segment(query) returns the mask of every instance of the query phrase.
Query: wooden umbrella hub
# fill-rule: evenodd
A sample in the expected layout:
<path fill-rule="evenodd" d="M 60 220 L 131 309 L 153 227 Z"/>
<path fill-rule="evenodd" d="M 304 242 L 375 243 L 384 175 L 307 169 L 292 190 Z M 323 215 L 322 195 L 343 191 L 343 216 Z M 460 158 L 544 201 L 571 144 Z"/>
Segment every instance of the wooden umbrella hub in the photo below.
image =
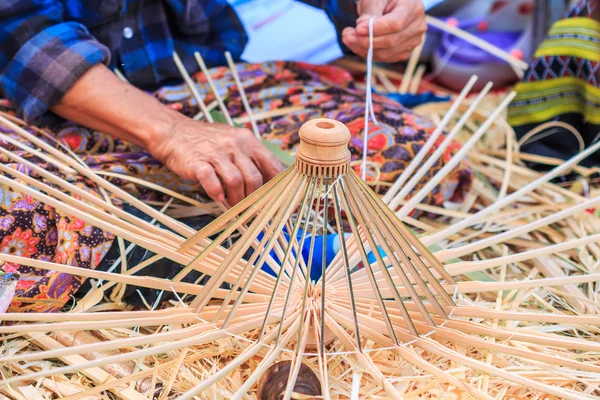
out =
<path fill-rule="evenodd" d="M 324 118 L 318 118 L 307 122 L 299 129 L 300 143 L 296 153 L 296 169 L 301 173 L 309 176 L 333 179 L 348 172 L 350 157 L 350 152 L 348 148 L 348 143 L 350 139 L 350 133 L 347 127 L 342 123 L 335 120 Z"/>

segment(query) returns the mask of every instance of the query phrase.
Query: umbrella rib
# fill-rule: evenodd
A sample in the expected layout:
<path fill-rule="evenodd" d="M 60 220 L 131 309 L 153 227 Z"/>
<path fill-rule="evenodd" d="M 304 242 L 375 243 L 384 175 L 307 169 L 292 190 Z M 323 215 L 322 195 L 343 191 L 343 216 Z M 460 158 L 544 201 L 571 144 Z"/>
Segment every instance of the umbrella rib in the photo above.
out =
<path fill-rule="evenodd" d="M 406 268 L 420 288 L 440 315 L 447 315 L 427 285 L 416 270 L 410 259 L 406 254 L 403 248 L 398 245 L 394 240 L 388 241 L 384 232 L 390 233 L 388 228 L 384 221 L 378 220 L 378 213 L 370 213 L 370 217 L 376 236 L 378 236 L 380 243 L 388 253 L 388 258 L 392 261 L 392 265 L 421 312 L 425 318 L 429 321 L 432 326 L 436 326 L 434 322 L 416 291 L 405 270 Z M 357 197 L 366 209 L 368 199 Z M 395 237 L 391 234 L 390 237 Z M 400 260 L 396 257 L 399 256 Z"/>
<path fill-rule="evenodd" d="M 389 315 L 383 301 L 381 293 L 376 281 L 371 264 L 369 261 L 367 254 L 359 234 L 359 229 L 357 225 L 353 214 L 358 211 L 351 207 L 346 195 L 347 189 L 344 184 L 344 178 L 340 181 L 342 197 L 341 195 L 342 204 L 347 211 L 347 219 L 350 225 L 351 230 L 358 244 L 364 267 L 367 271 L 368 277 L 380 308 L 383 311 L 385 323 L 391 337 L 395 343 L 398 343 Z M 372 248 L 372 252 L 379 252 L 376 247 Z M 385 269 L 385 264 L 379 264 L 381 269 Z M 367 227 L 363 224 L 365 228 Z"/>
<path fill-rule="evenodd" d="M 347 286 L 350 297 L 351 307 L 354 320 L 354 327 L 356 335 L 357 346 L 360 352 L 362 352 L 362 347 L 359 328 L 358 319 L 357 315 L 351 275 L 346 245 L 341 224 L 342 219 L 337 185 L 334 182 L 333 190 L 334 198 L 333 200 L 334 206 L 336 227 L 339 233 L 340 246 L 343 256 L 345 268 L 344 269 L 346 276 Z"/>
<path fill-rule="evenodd" d="M 249 237 L 247 240 L 239 240 L 218 269 L 205 286 L 205 290 L 202 295 L 197 297 L 191 305 L 196 307 L 196 311 L 200 311 L 209 301 L 213 294 L 221 285 L 227 276 L 236 264 L 236 260 L 239 260 L 251 245 L 253 243 L 255 235 L 264 227 L 267 221 L 275 213 L 279 206 L 286 198 L 282 191 L 277 197 L 272 207 L 261 210 L 260 215 L 251 224 L 246 233 Z"/>
<path fill-rule="evenodd" d="M 350 191 L 347 191 L 350 195 L 351 200 L 354 204 L 355 211 L 360 223 L 365 227 L 364 232 L 372 252 L 375 256 L 381 272 L 384 276 L 399 309 L 406 321 L 412 334 L 418 335 L 406 308 L 394 283 L 378 248 L 361 209 L 353 195 L 352 187 L 350 182 Z M 413 288 L 405 274 L 400 274 L 403 281 L 408 290 Z M 355 240 L 362 245 L 360 237 Z M 414 298 L 419 298 L 415 291 Z M 344 196 L 347 194 L 344 191 Z M 375 279 L 374 275 L 372 279 Z"/>
<path fill-rule="evenodd" d="M 259 339 L 264 336 L 267 325 L 268 316 L 269 316 L 273 302 L 276 296 L 279 285 L 284 275 L 283 271 L 280 271 L 274 286 L 272 292 L 260 332 Z M 301 223 L 300 217 L 296 222 L 292 232 L 290 234 L 290 240 L 287 245 L 284 257 L 281 262 L 282 266 L 285 266 L 292 251 L 292 244 L 296 239 L 297 232 Z M 301 215 L 306 205 L 309 193 L 310 184 L 315 185 L 315 181 L 313 178 L 312 182 L 305 184 L 303 196 L 299 208 Z M 293 290 L 292 285 L 289 284 L 288 291 Z M 307 182 L 308 178 L 303 176 L 303 182 Z"/>
<path fill-rule="evenodd" d="M 281 221 L 285 219 L 287 214 L 292 206 L 293 200 L 287 207 L 276 210 L 276 214 L 272 221 L 270 221 L 269 227 L 258 244 L 255 248 L 253 253 L 240 274 L 234 285 L 230 290 L 230 293 L 236 293 L 239 288 L 248 268 L 255 267 L 251 269 L 249 276 L 246 279 L 242 290 L 224 323 L 222 327 L 226 327 L 229 322 L 235 313 L 238 306 L 243 300 L 245 294 L 259 271 L 261 270 L 265 260 L 268 257 L 276 239 L 280 234 L 276 227 L 281 224 Z M 230 296 L 228 296 L 223 303 L 219 311 L 219 315 L 224 311 L 225 307 L 229 304 Z M 300 186 L 301 182 L 294 183 L 293 189 Z M 260 254 L 259 263 L 254 263 Z M 277 273 L 281 273 L 281 271 L 274 271 Z M 277 231 L 275 235 L 272 234 Z"/>
<path fill-rule="evenodd" d="M 305 204 L 306 210 L 301 206 L 300 210 L 294 231 L 293 237 L 290 235 L 290 243 L 296 243 L 296 234 L 303 219 L 303 214 L 305 213 L 308 219 L 310 215 L 310 211 L 315 200 L 315 195 L 317 186 L 318 178 L 314 178 L 311 178 L 311 182 L 308 186 L 312 185 L 310 200 Z M 291 294 L 294 289 L 293 285 L 296 274 L 295 272 L 298 267 L 299 261 L 302 257 L 300 250 L 297 250 L 295 261 L 291 275 L 288 289 L 284 303 L 283 315 L 286 314 Z M 275 345 L 278 346 L 281 335 L 281 324 L 275 341 Z M 300 243 L 304 243 L 308 229 L 304 229 L 301 238 Z M 305 314 L 301 314 L 303 318 Z"/>

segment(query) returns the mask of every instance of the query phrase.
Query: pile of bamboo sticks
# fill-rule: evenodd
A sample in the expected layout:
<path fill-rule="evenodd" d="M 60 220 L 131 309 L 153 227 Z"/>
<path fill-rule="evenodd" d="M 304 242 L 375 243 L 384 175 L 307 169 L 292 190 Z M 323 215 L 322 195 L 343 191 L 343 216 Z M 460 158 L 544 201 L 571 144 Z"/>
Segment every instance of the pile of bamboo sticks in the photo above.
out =
<path fill-rule="evenodd" d="M 423 396 L 457 398 L 597 398 L 600 394 L 600 359 L 598 301 L 600 220 L 590 210 L 598 209 L 599 198 L 587 197 L 551 183 L 551 179 L 574 169 L 585 172 L 576 164 L 600 146 L 595 145 L 567 162 L 537 159 L 557 166 L 545 175 L 524 167 L 514 135 L 502 115 L 512 95 L 505 97 L 496 108 L 481 106 L 497 99 L 486 92 L 468 99 L 471 83 L 450 103 L 425 106 L 421 111 L 440 123 L 430 140 L 382 199 L 396 214 L 381 214 L 402 220 L 445 267 L 448 277 L 438 274 L 441 290 L 452 299 L 439 310 L 427 292 L 435 282 L 429 279 L 424 286 L 402 280 L 400 272 L 389 274 L 392 284 L 386 284 L 386 267 L 397 250 L 379 251 L 386 243 L 376 238 L 369 244 L 367 222 L 357 220 L 350 236 L 320 282 L 310 282 L 293 271 L 308 269 L 293 238 L 279 234 L 268 252 L 252 230 L 261 206 L 273 204 L 272 190 L 292 182 L 294 171 L 290 170 L 263 187 L 243 205 L 228 211 L 200 234 L 115 187 L 68 152 L 55 149 L 5 116 L 0 123 L 20 136 L 20 142 L 2 133 L 2 139 L 47 161 L 63 171 L 90 179 L 107 195 L 102 198 L 94 197 L 2 148 L 2 155 L 33 169 L 45 180 L 37 180 L 3 165 L 0 182 L 118 236 L 125 255 L 125 240 L 157 254 L 138 266 L 127 265 L 123 256 L 120 272 L 99 272 L 1 254 L 0 260 L 102 280 L 72 311 L 53 314 L 3 314 L 0 318 L 13 324 L 0 327 L 4 339 L 0 348 L 1 395 L 18 399 L 61 398 L 242 398 L 273 389 L 262 379 L 271 374 L 285 377 L 285 398 L 302 398 L 295 390 L 313 377 L 301 366 L 308 366 L 319 380 L 320 393 L 312 398 L 407 398 Z M 443 208 L 419 204 L 422 197 L 465 157 L 474 174 L 474 186 L 464 203 Z M 126 309 L 118 297 L 127 284 L 176 293 L 177 301 L 143 311 Z M 241 247 L 223 248 L 220 243 L 237 231 L 278 277 L 256 268 L 252 279 L 242 280 L 255 263 L 240 256 Z M 462 148 L 419 193 L 407 196 L 453 138 L 463 141 Z M 186 266 L 173 281 L 132 275 L 164 256 Z M 288 225 L 287 233 L 297 226 L 330 228 L 324 204 L 302 214 Z M 168 231 L 123 212 L 109 201 L 111 195 L 131 204 L 173 230 Z M 193 269 L 215 279 L 205 285 L 182 283 L 180 279 Z M 165 191 L 177 201 L 213 213 L 223 210 Z M 330 180 L 331 189 L 313 188 L 324 199 L 335 200 L 342 183 Z M 432 152 L 433 144 L 445 128 L 450 138 Z M 355 180 L 352 193 L 368 194 L 365 184 Z M 280 361 L 290 361 L 292 368 L 271 368 Z M 409 317 L 393 305 L 401 298 Z M 416 220 L 409 215 L 416 209 L 426 212 Z M 346 210 L 358 199 L 338 204 Z M 394 233 L 390 236 L 410 238 L 409 232 Z M 373 198 L 364 208 L 374 207 L 380 200 Z M 416 250 L 428 266 L 426 251 Z M 259 205 L 246 215 L 250 201 Z M 308 300 L 316 305 L 312 308 L 299 305 Z M 368 245 L 363 251 L 358 244 L 363 238 Z M 207 238 L 215 233 L 221 236 L 216 242 Z M 420 243 L 407 238 L 413 249 Z M 369 261 L 368 250 L 378 259 Z M 301 198 L 303 189 L 291 194 Z"/>

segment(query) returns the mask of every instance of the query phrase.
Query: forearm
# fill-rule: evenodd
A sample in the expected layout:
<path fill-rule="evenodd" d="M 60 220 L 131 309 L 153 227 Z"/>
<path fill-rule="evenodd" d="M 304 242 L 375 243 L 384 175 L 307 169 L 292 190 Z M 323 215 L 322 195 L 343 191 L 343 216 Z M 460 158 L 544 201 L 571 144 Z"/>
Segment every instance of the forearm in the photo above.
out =
<path fill-rule="evenodd" d="M 161 135 L 171 130 L 175 123 L 185 117 L 161 103 L 153 97 L 116 77 L 105 65 L 98 64 L 85 73 L 56 105 L 51 108 L 53 112 L 62 117 L 87 127 L 104 132 L 114 137 L 146 148 Z"/>

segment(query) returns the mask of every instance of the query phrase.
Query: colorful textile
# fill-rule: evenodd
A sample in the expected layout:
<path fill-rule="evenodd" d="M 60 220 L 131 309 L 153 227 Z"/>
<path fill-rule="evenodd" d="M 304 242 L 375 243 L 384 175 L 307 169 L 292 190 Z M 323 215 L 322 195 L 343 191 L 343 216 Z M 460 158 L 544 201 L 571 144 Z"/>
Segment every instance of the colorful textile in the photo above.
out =
<path fill-rule="evenodd" d="M 539 47 L 522 81 L 515 88 L 517 95 L 509 109 L 509 122 L 514 128 L 519 138 L 540 124 L 550 121 L 561 121 L 573 125 L 581 134 L 585 147 L 596 140 L 600 129 L 600 89 L 599 85 L 600 71 L 600 20 L 594 17 L 597 12 L 597 0 L 584 0 L 578 2 L 570 11 L 567 18 L 556 22 L 550 30 L 546 39 Z M 574 135 L 559 127 L 554 133 L 523 147 L 525 151 L 551 157 L 566 159 L 580 151 L 580 145 Z M 587 158 L 584 164 L 591 165 L 600 163 L 600 153 Z"/>
<path fill-rule="evenodd" d="M 353 161 L 361 160 L 363 150 L 364 106 L 364 91 L 355 89 L 352 76 L 342 68 L 324 65 L 320 66 L 303 63 L 271 62 L 262 64 L 246 64 L 237 66 L 254 113 L 258 115 L 283 109 L 285 114 L 258 120 L 258 126 L 263 138 L 292 153 L 299 143 L 298 130 L 304 122 L 317 117 L 325 117 L 339 120 L 348 126 L 352 135 L 350 146 Z M 368 152 L 369 160 L 377 166 L 377 171 L 370 170 L 367 179 L 373 181 L 378 170 L 382 182 L 393 182 L 419 150 L 435 127 L 431 121 L 415 114 L 386 96 L 374 95 L 374 106 L 377 119 L 382 124 L 376 125 L 370 122 L 369 129 Z M 461 196 L 470 184 L 471 174 L 462 164 L 440 187 L 430 193 L 424 203 L 443 205 L 444 201 L 460 201 Z M 232 77 L 224 67 L 219 67 L 211 74 L 233 117 L 245 116 L 241 100 Z M 172 106 L 189 115 L 196 113 L 195 100 L 187 98 L 181 101 L 181 93 L 188 93 L 184 85 L 163 88 L 156 92 L 158 98 L 168 101 L 173 101 Z M 215 99 L 204 84 L 205 80 L 201 73 L 193 77 L 204 85 L 198 89 L 208 103 Z M 444 165 L 438 163 L 426 175 L 424 179 L 429 179 Z M 456 149 L 458 144 L 450 145 L 443 159 L 447 160 Z"/>
<path fill-rule="evenodd" d="M 338 119 L 348 125 L 352 136 L 350 145 L 353 160 L 359 160 L 362 153 L 362 133 L 364 121 L 364 92 L 355 89 L 351 76 L 342 68 L 294 63 L 274 62 L 260 65 L 240 65 L 239 70 L 263 138 L 292 152 L 298 144 L 298 128 L 309 119 L 322 116 Z M 69 217 L 6 186 L 0 186 L 0 235 L 1 251 L 86 268 L 95 268 L 111 246 L 114 236 L 77 219 Z M 65 121 L 51 128 L 56 142 L 31 126 L 31 131 L 56 147 L 67 146 L 82 158 L 91 169 L 115 172 L 141 178 L 193 196 L 199 185 L 180 180 L 143 150 Z M 380 180 L 389 183 L 395 179 L 424 143 L 434 129 L 433 123 L 415 114 L 388 98 L 375 95 L 374 106 L 379 126 L 371 125 L 369 133 L 369 159 L 380 172 Z M 84 278 L 5 263 L 1 268 L 6 272 L 12 267 L 21 275 L 10 311 L 55 312 L 65 305 L 80 286 Z M 471 183 L 471 172 L 462 164 L 423 200 L 429 204 L 441 206 L 447 201 L 460 201 Z M 214 68 L 211 72 L 233 118 L 245 118 L 241 100 L 230 73 L 224 68 Z M 154 95 L 169 106 L 191 116 L 200 111 L 185 84 L 159 89 Z M 112 182 L 145 200 L 159 200 L 157 193 L 111 177 Z M 4 147 L 65 179 L 72 179 L 36 157 L 3 143 Z M 453 143 L 441 160 L 428 172 L 421 185 L 441 168 L 459 145 Z M 213 100 L 201 73 L 193 76 L 199 82 L 198 88 L 209 104 Z M 95 185 L 87 180 L 73 182 L 87 191 L 100 195 Z M 39 179 L 33 172 L 1 157 L 1 162 Z M 262 112 L 279 112 L 278 116 L 262 117 Z M 0 136 L 7 135 L 18 138 L 16 134 L 2 129 Z M 8 103 L 4 101 L 4 109 L 13 112 Z M 368 179 L 373 180 L 376 175 L 372 170 Z"/>
<path fill-rule="evenodd" d="M 152 90 L 169 80 L 181 78 L 172 60 L 173 50 L 177 51 L 189 71 L 197 71 L 199 67 L 193 56 L 193 52 L 200 51 L 208 66 L 225 64 L 224 51 L 230 52 L 238 60 L 248 40 L 243 25 L 226 0 L 118 0 L 96 1 L 64 0 L 37 1 L 31 0 L 9 0 L 0 2 L 0 94 L 12 102 L 26 121 L 34 122 L 58 101 L 86 71 L 96 64 L 105 63 L 112 69 L 119 67 L 134 85 Z M 328 14 L 340 32 L 342 28 L 354 23 L 357 17 L 355 3 L 351 0 L 304 0 L 308 3 L 323 8 Z"/>

